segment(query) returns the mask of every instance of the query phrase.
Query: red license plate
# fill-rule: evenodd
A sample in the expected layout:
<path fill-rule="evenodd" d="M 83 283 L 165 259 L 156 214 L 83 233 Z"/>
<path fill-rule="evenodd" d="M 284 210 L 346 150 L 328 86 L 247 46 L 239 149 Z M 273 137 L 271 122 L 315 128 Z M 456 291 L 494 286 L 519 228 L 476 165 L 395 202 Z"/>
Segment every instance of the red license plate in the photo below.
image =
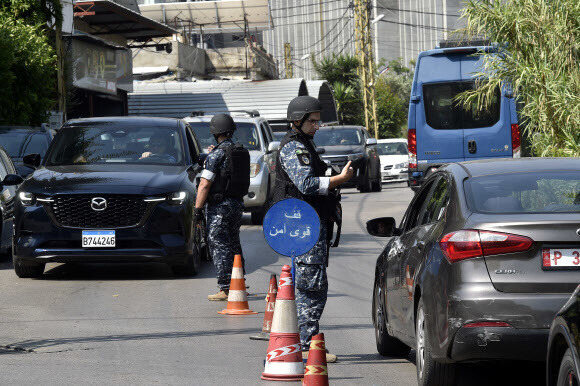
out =
<path fill-rule="evenodd" d="M 580 268 L 580 249 L 542 249 L 543 263 L 543 268 L 549 269 L 568 268 Z"/>

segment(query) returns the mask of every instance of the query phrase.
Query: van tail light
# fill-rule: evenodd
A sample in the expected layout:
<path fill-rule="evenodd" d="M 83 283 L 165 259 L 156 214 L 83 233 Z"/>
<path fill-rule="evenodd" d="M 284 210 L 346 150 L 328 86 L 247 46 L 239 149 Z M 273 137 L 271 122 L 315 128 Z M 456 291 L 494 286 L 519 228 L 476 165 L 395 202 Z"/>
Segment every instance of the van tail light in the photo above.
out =
<path fill-rule="evenodd" d="M 469 323 L 462 326 L 462 327 L 467 328 L 488 327 L 512 327 L 509 323 L 505 322 L 495 321 L 484 321 L 486 322 L 481 322 Z"/>
<path fill-rule="evenodd" d="M 443 253 L 450 263 L 472 258 L 509 253 L 522 252 L 532 248 L 533 240 L 524 236 L 489 231 L 467 230 L 460 230 L 446 235 L 441 239 L 440 244 Z"/>
<path fill-rule="evenodd" d="M 512 149 L 513 154 L 513 158 L 520 158 L 521 154 L 521 135 L 520 131 L 519 124 L 512 124 L 511 127 Z"/>
<path fill-rule="evenodd" d="M 417 167 L 417 147 L 416 130 L 414 129 L 409 129 L 408 132 L 408 140 L 409 162 L 409 168 L 412 169 L 416 169 Z"/>

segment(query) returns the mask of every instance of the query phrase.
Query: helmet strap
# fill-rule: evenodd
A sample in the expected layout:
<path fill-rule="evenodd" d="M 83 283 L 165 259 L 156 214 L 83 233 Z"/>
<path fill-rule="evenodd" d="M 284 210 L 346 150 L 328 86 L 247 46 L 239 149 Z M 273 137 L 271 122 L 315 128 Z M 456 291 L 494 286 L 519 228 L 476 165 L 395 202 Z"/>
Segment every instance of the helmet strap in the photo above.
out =
<path fill-rule="evenodd" d="M 293 124 L 294 128 L 295 126 L 298 132 L 304 139 L 311 140 L 313 139 L 313 136 L 309 136 L 304 133 L 302 129 L 302 127 L 303 125 L 310 115 L 310 113 L 308 113 L 304 115 L 304 117 L 300 120 L 300 124 L 297 126 Z"/>

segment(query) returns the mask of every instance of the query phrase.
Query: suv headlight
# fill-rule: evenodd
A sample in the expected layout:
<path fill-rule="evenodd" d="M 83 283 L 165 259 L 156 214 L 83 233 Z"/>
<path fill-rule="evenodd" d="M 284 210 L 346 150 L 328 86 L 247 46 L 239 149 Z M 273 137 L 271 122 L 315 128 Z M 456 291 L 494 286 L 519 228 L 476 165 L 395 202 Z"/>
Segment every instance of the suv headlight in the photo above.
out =
<path fill-rule="evenodd" d="M 261 169 L 261 167 L 259 163 L 251 163 L 250 166 L 250 178 L 253 178 L 257 176 Z"/>
<path fill-rule="evenodd" d="M 35 199 L 34 194 L 33 194 L 29 192 L 20 192 L 19 194 L 19 198 L 22 204 L 26 206 L 29 206 L 34 204 L 36 200 Z"/>
<path fill-rule="evenodd" d="M 402 163 L 397 164 L 393 167 L 396 169 L 403 169 L 408 168 L 408 163 L 404 162 Z"/>
<path fill-rule="evenodd" d="M 354 153 L 356 154 L 352 154 L 348 155 L 348 160 L 351 161 L 356 161 L 362 159 L 364 157 L 364 153 Z"/>
<path fill-rule="evenodd" d="M 187 197 L 187 192 L 183 191 L 179 191 L 181 192 L 175 192 L 169 195 L 168 200 L 171 205 L 182 205 Z"/>

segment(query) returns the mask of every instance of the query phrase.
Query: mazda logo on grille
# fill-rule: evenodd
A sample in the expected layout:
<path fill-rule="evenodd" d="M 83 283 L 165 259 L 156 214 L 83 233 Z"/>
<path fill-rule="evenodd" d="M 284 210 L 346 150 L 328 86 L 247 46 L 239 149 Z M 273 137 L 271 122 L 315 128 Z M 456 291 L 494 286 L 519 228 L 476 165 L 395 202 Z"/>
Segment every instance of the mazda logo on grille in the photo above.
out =
<path fill-rule="evenodd" d="M 99 197 L 94 197 L 91 201 L 91 208 L 96 211 L 102 211 L 106 209 L 107 207 L 107 201 L 105 198 Z"/>

